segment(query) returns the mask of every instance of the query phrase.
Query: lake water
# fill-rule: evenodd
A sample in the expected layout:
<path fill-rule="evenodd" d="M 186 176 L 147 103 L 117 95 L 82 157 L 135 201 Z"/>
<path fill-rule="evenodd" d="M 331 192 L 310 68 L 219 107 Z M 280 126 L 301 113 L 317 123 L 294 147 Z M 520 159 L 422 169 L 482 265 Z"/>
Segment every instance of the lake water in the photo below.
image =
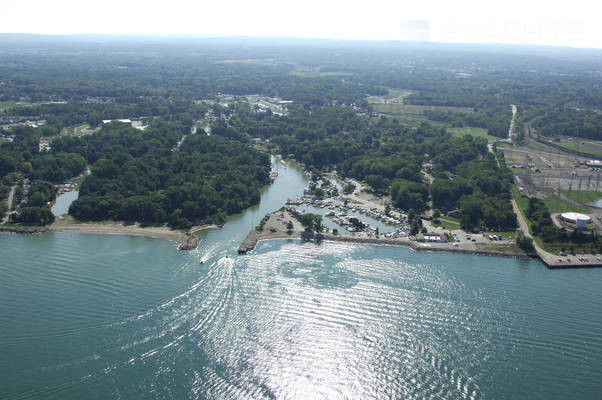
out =
<path fill-rule="evenodd" d="M 593 203 L 591 204 L 596 207 L 602 208 L 602 198 L 600 199 L 599 199 Z"/>
<path fill-rule="evenodd" d="M 548 270 L 540 261 L 437 253 L 417 253 L 405 248 L 338 243 L 304 244 L 294 240 L 263 241 L 252 254 L 237 256 L 237 245 L 263 216 L 303 192 L 305 178 L 296 167 L 276 164 L 280 176 L 262 195 L 262 203 L 231 219 L 223 229 L 206 232 L 198 250 L 180 253 L 172 242 L 138 237 L 58 233 L 33 236 L 0 235 L 0 399 L 80 399 L 84 398 L 165 399 L 273 399 L 338 398 L 367 399 L 414 398 L 567 399 L 598 399 L 602 388 L 602 316 L 600 299 L 602 269 Z"/>

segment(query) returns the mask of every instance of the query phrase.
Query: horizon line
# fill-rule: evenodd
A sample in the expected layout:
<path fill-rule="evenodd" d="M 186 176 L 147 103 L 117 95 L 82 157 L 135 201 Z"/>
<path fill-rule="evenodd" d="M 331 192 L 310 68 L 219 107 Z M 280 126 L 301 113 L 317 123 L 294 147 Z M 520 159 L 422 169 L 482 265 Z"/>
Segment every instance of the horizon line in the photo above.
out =
<path fill-rule="evenodd" d="M 539 47 L 551 49 L 594 50 L 602 50 L 602 47 L 559 45 L 544 43 L 489 42 L 469 42 L 437 41 L 431 40 L 423 41 L 419 41 L 395 39 L 377 39 L 322 37 L 275 35 L 271 36 L 263 35 L 246 35 L 234 34 L 230 35 L 222 34 L 213 34 L 169 33 L 97 33 L 91 32 L 69 33 L 51 33 L 29 32 L 0 32 L 0 36 L 32 36 L 55 37 L 93 37 L 93 36 L 139 38 L 148 37 L 161 38 L 218 39 L 283 40 L 349 42 L 415 44 L 455 45 L 476 46 L 497 46 L 520 47 Z"/>

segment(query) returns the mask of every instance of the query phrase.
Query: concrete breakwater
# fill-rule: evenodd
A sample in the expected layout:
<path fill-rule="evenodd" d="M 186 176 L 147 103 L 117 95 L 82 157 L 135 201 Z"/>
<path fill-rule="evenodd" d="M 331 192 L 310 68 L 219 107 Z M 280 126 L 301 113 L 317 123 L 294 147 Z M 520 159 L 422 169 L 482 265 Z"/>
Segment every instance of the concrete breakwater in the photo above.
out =
<path fill-rule="evenodd" d="M 427 252 L 443 252 L 487 256 L 496 256 L 516 258 L 530 258 L 530 256 L 524 253 L 506 252 L 492 250 L 472 249 L 466 249 L 451 247 L 449 243 L 423 243 L 411 240 L 407 238 L 387 238 L 383 236 L 369 238 L 346 235 L 336 235 L 325 233 L 320 233 L 320 239 L 316 239 L 313 234 L 307 236 L 303 234 L 303 231 L 264 230 L 260 231 L 252 229 L 240 245 L 238 249 L 238 254 L 245 254 L 255 249 L 258 242 L 262 240 L 281 239 L 302 239 L 309 236 L 313 242 L 328 241 L 333 241 L 362 244 L 371 244 L 392 246 L 407 247 L 416 251 Z"/>
<path fill-rule="evenodd" d="M 407 247 L 413 250 L 423 252 L 442 252 L 473 255 L 505 257 L 527 259 L 534 257 L 523 253 L 504 252 L 491 250 L 477 250 L 461 249 L 450 247 L 433 246 L 431 247 L 420 246 L 417 242 L 375 238 L 359 238 L 346 235 L 340 235 L 322 234 L 323 238 L 320 240 L 313 239 L 314 242 L 327 241 L 333 241 L 362 244 L 370 244 L 390 246 Z M 290 235 L 266 235 L 256 234 L 251 232 L 239 247 L 238 254 L 245 254 L 253 250 L 259 241 L 263 240 L 282 239 L 302 239 L 298 233 L 294 233 Z"/>

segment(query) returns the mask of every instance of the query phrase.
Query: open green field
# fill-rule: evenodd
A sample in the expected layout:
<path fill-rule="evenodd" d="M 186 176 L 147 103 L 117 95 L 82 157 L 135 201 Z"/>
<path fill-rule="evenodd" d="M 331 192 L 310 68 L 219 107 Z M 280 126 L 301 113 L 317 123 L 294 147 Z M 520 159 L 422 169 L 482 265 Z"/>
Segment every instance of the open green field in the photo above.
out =
<path fill-rule="evenodd" d="M 389 88 L 387 96 L 368 96 L 367 101 L 371 104 L 404 104 L 404 98 L 412 94 L 413 92 L 409 90 L 403 89 L 393 89 Z"/>
<path fill-rule="evenodd" d="M 474 137 L 482 137 L 487 139 L 488 143 L 492 143 L 496 141 L 501 139 L 501 138 L 489 135 L 487 132 L 487 129 L 476 127 L 465 126 L 460 128 L 447 128 L 447 131 L 455 137 L 461 137 L 468 134 Z"/>
<path fill-rule="evenodd" d="M 552 147 L 546 146 L 538 142 L 531 141 L 527 144 L 527 148 L 531 148 L 531 149 L 540 151 L 549 152 L 561 152 L 557 149 L 553 149 Z"/>
<path fill-rule="evenodd" d="M 388 89 L 388 94 L 385 96 L 369 96 L 367 100 L 377 112 L 393 115 L 409 114 L 418 115 L 422 115 L 427 110 L 434 110 L 460 112 L 473 112 L 473 108 L 465 107 L 441 106 L 417 105 L 404 104 L 404 99 L 413 93 L 412 91 L 405 89 Z"/>
<path fill-rule="evenodd" d="M 555 142 L 553 143 L 567 149 L 577 151 L 584 153 L 598 156 L 602 156 L 602 142 L 575 138 L 567 139 L 569 138 L 564 138 L 559 142 Z"/>
<path fill-rule="evenodd" d="M 403 114 L 398 115 L 388 114 L 384 114 L 385 117 L 390 119 L 397 120 L 399 123 L 413 127 L 418 127 L 424 120 L 425 122 L 425 117 L 421 115 Z"/>
<path fill-rule="evenodd" d="M 536 237 L 536 241 L 541 248 L 550 253 L 554 254 L 558 254 L 562 251 L 565 251 L 570 256 L 574 257 L 571 246 L 575 254 L 597 254 L 596 249 L 592 247 L 591 243 L 582 243 L 584 244 L 569 242 L 561 242 L 545 243 L 538 237 Z"/>
<path fill-rule="evenodd" d="M 442 217 L 433 220 L 433 226 L 437 226 L 437 227 L 441 226 L 443 229 L 450 230 L 460 229 L 460 225 L 459 220 L 456 219 L 451 217 L 446 216 L 442 216 Z M 438 220 L 438 223 L 435 222 L 435 220 Z"/>
<path fill-rule="evenodd" d="M 388 89 L 388 102 L 393 103 L 403 104 L 404 102 L 404 98 L 412 94 L 413 92 L 409 90 L 401 89 Z"/>
<path fill-rule="evenodd" d="M 311 77 L 334 76 L 349 76 L 354 74 L 350 72 L 336 71 L 322 71 L 321 67 L 303 66 L 298 65 L 294 69 L 291 74 L 304 77 Z"/>
<path fill-rule="evenodd" d="M 383 113 L 396 115 L 397 114 L 416 114 L 421 115 L 428 110 L 435 111 L 433 110 L 459 112 L 473 112 L 473 108 L 462 107 L 440 106 L 411 105 L 399 103 L 395 103 L 383 102 L 385 103 L 370 102 L 375 111 Z"/>
<path fill-rule="evenodd" d="M 580 202 L 584 204 L 589 204 L 594 202 L 602 198 L 602 192 L 590 191 L 582 191 L 574 190 L 570 191 L 566 190 L 562 190 L 563 194 L 572 200 Z"/>
<path fill-rule="evenodd" d="M 543 200 L 546 206 L 551 214 L 556 213 L 567 212 L 590 213 L 589 209 L 584 207 L 578 206 L 564 202 L 564 201 L 551 198 L 547 198 Z"/>

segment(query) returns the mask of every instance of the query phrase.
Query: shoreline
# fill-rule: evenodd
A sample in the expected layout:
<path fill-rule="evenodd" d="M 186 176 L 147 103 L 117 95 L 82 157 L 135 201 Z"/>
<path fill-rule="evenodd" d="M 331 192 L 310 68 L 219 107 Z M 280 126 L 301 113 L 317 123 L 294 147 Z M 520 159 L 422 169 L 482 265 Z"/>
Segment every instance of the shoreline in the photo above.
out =
<path fill-rule="evenodd" d="M 437 252 L 461 254 L 481 256 L 503 257 L 507 258 L 524 259 L 539 258 L 522 253 L 504 252 L 492 250 L 468 249 L 453 248 L 440 246 L 426 246 L 420 243 L 411 241 L 401 241 L 388 239 L 374 238 L 361 238 L 344 235 L 340 235 L 322 234 L 323 238 L 320 242 L 341 242 L 355 244 L 365 244 L 381 246 L 402 247 L 418 252 Z M 294 232 L 290 235 L 282 232 L 274 233 L 257 233 L 254 238 L 254 246 L 243 252 L 238 253 L 245 254 L 255 249 L 257 244 L 261 241 L 292 239 L 302 239 L 300 232 Z M 316 242 L 315 237 L 310 241 Z"/>
<path fill-rule="evenodd" d="M 116 235 L 146 237 L 171 241 L 177 243 L 180 250 L 191 250 L 196 248 L 200 242 L 200 237 L 194 234 L 207 229 L 219 228 L 219 225 L 205 225 L 192 227 L 189 232 L 180 231 L 172 229 L 165 225 L 153 225 L 145 226 L 138 223 L 130 223 L 109 221 L 91 222 L 77 222 L 68 216 L 62 219 L 56 219 L 54 223 L 43 227 L 20 227 L 16 226 L 6 227 L 0 227 L 0 233 L 13 234 L 39 234 L 52 232 L 65 233 Z"/>
<path fill-rule="evenodd" d="M 141 227 L 138 223 L 131 225 L 126 225 L 115 223 L 59 223 L 61 224 L 52 223 L 49 230 L 50 232 L 70 233 L 95 234 L 122 235 L 147 237 L 166 240 L 176 242 L 180 244 L 186 240 L 186 235 L 181 232 L 162 227 Z"/>
<path fill-rule="evenodd" d="M 383 235 L 376 237 L 362 237 L 340 234 L 320 233 L 320 241 L 344 242 L 348 243 L 382 245 L 410 248 L 415 251 L 426 252 L 442 252 L 462 254 L 530 259 L 530 255 L 520 252 L 493 250 L 476 248 L 472 242 L 468 248 L 465 243 L 459 246 L 455 243 L 422 242 L 411 240 L 407 236 L 400 238 L 388 238 Z M 267 214 L 258 226 L 250 231 L 240 244 L 238 248 L 238 254 L 245 254 L 255 249 L 259 241 L 277 239 L 303 239 L 317 242 L 316 235 L 313 231 L 306 231 L 299 221 L 288 210 L 279 210 Z"/>

